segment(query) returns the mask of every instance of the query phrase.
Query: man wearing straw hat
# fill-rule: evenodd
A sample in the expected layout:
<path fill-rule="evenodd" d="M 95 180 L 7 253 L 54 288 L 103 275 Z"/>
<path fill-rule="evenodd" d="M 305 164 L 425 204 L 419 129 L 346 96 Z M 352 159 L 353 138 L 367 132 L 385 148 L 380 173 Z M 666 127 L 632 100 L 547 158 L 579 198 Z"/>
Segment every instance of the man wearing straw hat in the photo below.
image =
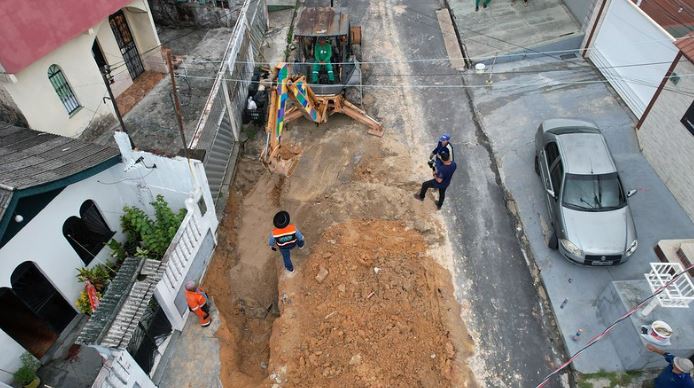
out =
<path fill-rule="evenodd" d="M 662 355 L 668 363 L 669 365 L 663 369 L 654 382 L 654 388 L 694 388 L 694 383 L 692 380 L 690 373 L 693 368 L 693 363 L 689 359 L 681 357 L 677 357 L 651 344 L 647 344 L 646 347 L 649 351 Z"/>

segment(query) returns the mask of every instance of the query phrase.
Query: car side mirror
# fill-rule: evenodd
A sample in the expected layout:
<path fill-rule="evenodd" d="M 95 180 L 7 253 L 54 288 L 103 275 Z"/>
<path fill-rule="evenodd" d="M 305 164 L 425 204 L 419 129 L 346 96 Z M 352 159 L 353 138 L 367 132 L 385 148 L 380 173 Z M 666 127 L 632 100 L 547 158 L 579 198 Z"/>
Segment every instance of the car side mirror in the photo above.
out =
<path fill-rule="evenodd" d="M 626 197 L 629 198 L 636 194 L 639 191 L 635 189 L 634 189 L 627 191 Z"/>
<path fill-rule="evenodd" d="M 546 191 L 551 197 L 556 199 L 556 197 L 555 192 L 551 189 L 546 189 Z"/>

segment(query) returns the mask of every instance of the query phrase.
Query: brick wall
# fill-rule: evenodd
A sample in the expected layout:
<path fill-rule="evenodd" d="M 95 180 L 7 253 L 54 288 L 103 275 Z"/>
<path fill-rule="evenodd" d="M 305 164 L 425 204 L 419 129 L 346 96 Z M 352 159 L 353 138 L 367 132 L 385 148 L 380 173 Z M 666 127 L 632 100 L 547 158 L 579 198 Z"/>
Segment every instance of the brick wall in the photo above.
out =
<path fill-rule="evenodd" d="M 694 88 L 694 79 L 689 75 L 694 74 L 694 65 L 683 57 L 674 69 L 674 73 L 683 75 L 676 85 L 670 80 L 666 81 L 665 88 L 661 93 L 640 129 L 637 133 L 643 153 L 680 204 L 685 210 L 690 218 L 694 220 L 694 136 L 684 126 L 680 121 L 694 100 L 690 93 Z"/>

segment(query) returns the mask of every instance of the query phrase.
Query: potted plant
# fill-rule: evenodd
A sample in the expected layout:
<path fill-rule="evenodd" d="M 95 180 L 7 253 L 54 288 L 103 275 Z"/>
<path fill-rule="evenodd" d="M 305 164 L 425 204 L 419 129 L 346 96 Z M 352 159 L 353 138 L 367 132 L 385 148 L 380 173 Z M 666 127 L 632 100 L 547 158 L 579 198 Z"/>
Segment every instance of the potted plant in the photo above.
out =
<path fill-rule="evenodd" d="M 40 378 L 36 374 L 36 372 L 40 366 L 40 362 L 32 355 L 28 353 L 24 353 L 20 359 L 22 364 L 20 368 L 15 372 L 13 376 L 16 383 L 20 384 L 26 388 L 37 388 L 40 384 Z"/>

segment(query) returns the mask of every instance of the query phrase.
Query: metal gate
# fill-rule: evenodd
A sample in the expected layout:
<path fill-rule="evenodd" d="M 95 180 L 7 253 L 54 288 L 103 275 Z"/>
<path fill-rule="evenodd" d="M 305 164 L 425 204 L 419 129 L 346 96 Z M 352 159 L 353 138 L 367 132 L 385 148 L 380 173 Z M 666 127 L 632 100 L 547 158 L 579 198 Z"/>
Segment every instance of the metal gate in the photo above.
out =
<path fill-rule="evenodd" d="M 109 17 L 109 22 L 126 65 L 132 79 L 135 79 L 144 72 L 144 68 L 134 40 L 123 11 L 122 10 L 117 12 Z"/>
<path fill-rule="evenodd" d="M 599 23 L 595 33 L 595 38 L 588 50 L 588 57 L 620 96 L 636 117 L 640 118 L 674 59 L 678 51 L 673 43 L 674 38 L 647 16 L 630 0 L 610 0 L 601 20 L 594 22 Z"/>

